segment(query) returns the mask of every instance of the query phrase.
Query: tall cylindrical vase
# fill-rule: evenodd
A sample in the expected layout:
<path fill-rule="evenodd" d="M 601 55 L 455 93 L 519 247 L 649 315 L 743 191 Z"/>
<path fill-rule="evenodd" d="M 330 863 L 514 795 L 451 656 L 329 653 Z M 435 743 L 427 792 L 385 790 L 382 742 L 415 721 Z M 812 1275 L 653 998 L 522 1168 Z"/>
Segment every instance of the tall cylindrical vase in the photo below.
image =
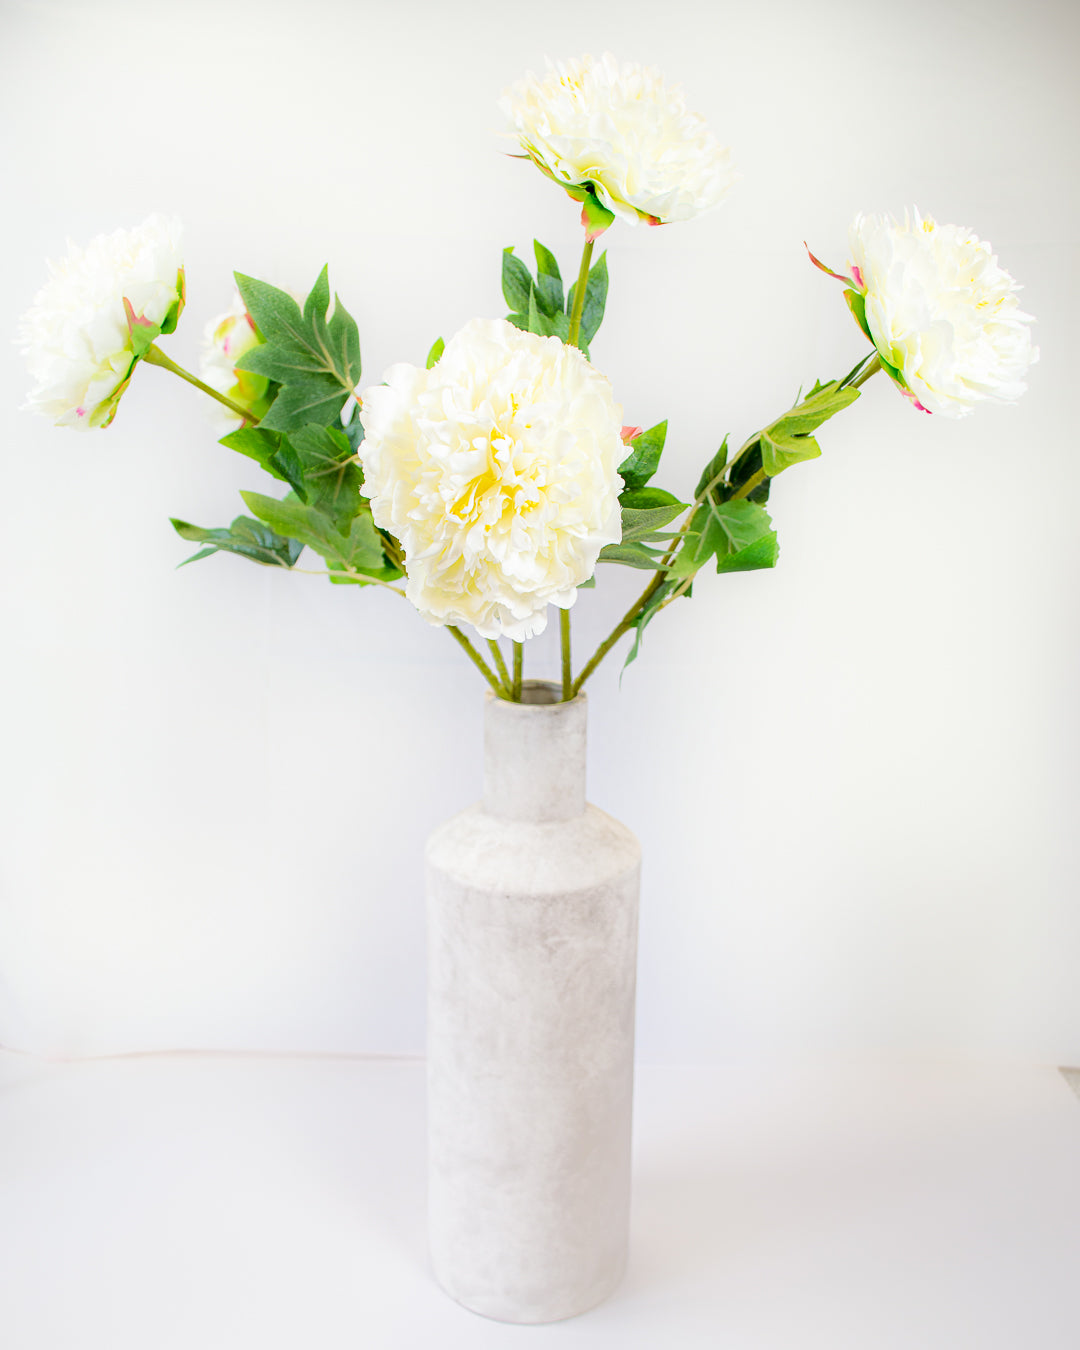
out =
<path fill-rule="evenodd" d="M 429 950 L 429 1235 L 435 1275 L 448 1294 L 472 1311 L 510 1323 L 544 1323 L 573 1316 L 604 1300 L 624 1272 L 628 1237 L 636 952 L 640 849 L 631 831 L 585 801 L 586 700 L 583 694 L 562 704 L 554 685 L 527 681 L 520 705 L 486 695 L 483 800 L 436 829 L 427 846 Z"/>

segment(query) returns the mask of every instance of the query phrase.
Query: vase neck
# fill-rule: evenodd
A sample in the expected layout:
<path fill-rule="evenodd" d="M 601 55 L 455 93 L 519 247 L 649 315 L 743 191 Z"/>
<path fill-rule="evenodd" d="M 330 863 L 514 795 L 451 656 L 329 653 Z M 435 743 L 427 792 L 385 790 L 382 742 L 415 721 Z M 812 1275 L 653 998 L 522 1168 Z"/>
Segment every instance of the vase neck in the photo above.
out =
<path fill-rule="evenodd" d="M 522 703 L 507 702 L 489 693 L 486 697 L 484 725 L 484 807 L 488 814 L 507 819 L 537 822 L 565 820 L 580 816 L 585 810 L 586 704 L 584 693 L 565 703 L 551 701 L 559 696 L 556 685 L 530 680 L 524 686 Z"/>

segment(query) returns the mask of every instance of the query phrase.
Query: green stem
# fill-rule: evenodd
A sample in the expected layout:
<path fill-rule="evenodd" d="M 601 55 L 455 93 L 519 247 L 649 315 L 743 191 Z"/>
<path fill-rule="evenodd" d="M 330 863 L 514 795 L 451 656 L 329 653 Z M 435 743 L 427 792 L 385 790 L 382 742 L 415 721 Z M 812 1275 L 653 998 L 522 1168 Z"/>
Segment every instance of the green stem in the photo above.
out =
<path fill-rule="evenodd" d="M 255 426 L 259 420 L 250 410 L 235 402 L 203 382 L 168 358 L 157 346 L 152 344 L 142 358 L 147 364 L 159 366 L 171 372 L 208 395 L 245 421 Z"/>
<path fill-rule="evenodd" d="M 448 624 L 448 631 L 462 647 L 471 660 L 484 677 L 498 697 L 504 697 L 504 692 L 496 676 L 490 669 L 471 642 L 459 628 Z"/>
<path fill-rule="evenodd" d="M 570 317 L 567 345 L 579 346 L 580 328 L 594 242 L 593 240 L 587 240 L 584 247 L 575 290 L 574 301 Z"/>
<path fill-rule="evenodd" d="M 854 379 L 846 387 L 858 388 L 868 381 L 874 374 L 883 369 L 882 362 L 879 354 L 875 354 L 873 358 L 863 371 Z"/>
<path fill-rule="evenodd" d="M 572 691 L 575 696 L 617 641 L 634 626 L 634 622 L 655 594 L 664 583 L 665 577 L 664 572 L 658 572 L 653 580 L 638 599 L 626 613 L 615 628 L 596 650 L 573 684 Z"/>
<path fill-rule="evenodd" d="M 681 527 L 670 544 L 656 575 L 609 635 L 599 646 L 573 684 L 573 693 L 577 693 L 618 640 L 633 627 L 637 619 L 666 580 L 666 568 L 681 544 L 698 507 L 725 478 L 730 478 L 731 470 L 760 440 L 761 431 L 747 439 L 719 473 L 696 494 L 694 502 Z M 883 367 L 877 354 L 855 378 L 843 382 L 846 387 L 859 388 Z M 749 478 L 727 500 L 742 500 L 764 481 L 767 476 L 762 468 Z M 675 592 L 664 601 L 664 607 L 688 589 L 693 577 L 683 579 Z"/>
<path fill-rule="evenodd" d="M 569 609 L 560 609 L 560 633 L 562 684 L 562 701 L 569 701 L 575 693 L 572 676 L 571 657 L 570 615 Z"/>
<path fill-rule="evenodd" d="M 757 471 L 748 479 L 729 497 L 727 501 L 734 501 L 741 500 L 749 496 L 768 476 L 763 468 Z"/>
<path fill-rule="evenodd" d="M 513 641 L 513 678 L 512 687 L 513 701 L 521 702 L 522 698 L 524 642 Z"/>
<path fill-rule="evenodd" d="M 489 639 L 488 644 L 493 656 L 496 669 L 507 699 L 512 697 L 512 688 L 511 679 L 508 671 L 497 639 Z"/>

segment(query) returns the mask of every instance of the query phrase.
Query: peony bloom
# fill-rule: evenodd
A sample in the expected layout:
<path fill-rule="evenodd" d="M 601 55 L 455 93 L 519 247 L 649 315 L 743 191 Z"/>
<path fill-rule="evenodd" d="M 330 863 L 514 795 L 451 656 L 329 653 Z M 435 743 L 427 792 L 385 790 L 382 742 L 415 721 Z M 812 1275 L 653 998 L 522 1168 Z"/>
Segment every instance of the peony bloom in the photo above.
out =
<path fill-rule="evenodd" d="M 886 368 L 917 408 L 955 418 L 968 415 L 979 401 L 1015 402 L 1026 390 L 1025 375 L 1039 353 L 1031 344 L 1030 316 L 1019 311 L 1017 282 L 999 266 L 990 244 L 961 226 L 939 225 L 916 210 L 901 223 L 885 215 L 858 215 L 850 228 L 851 260 L 848 302 Z"/>
<path fill-rule="evenodd" d="M 37 382 L 25 407 L 54 418 L 57 424 L 84 429 L 108 426 L 135 365 L 155 336 L 173 330 L 184 302 L 184 274 L 180 249 L 181 227 L 176 219 L 153 215 L 136 228 L 96 237 L 84 250 L 70 243 L 67 256 L 58 264 L 49 263 L 51 276 L 22 320 L 19 338 L 31 375 Z"/>
<path fill-rule="evenodd" d="M 520 145 L 541 170 L 587 204 L 592 194 L 605 209 L 603 222 L 589 233 L 596 235 L 617 215 L 633 224 L 642 219 L 652 225 L 689 219 L 716 205 L 737 177 L 731 166 L 729 150 L 720 146 L 702 118 L 688 110 L 680 86 L 666 87 L 658 71 L 632 63 L 620 65 L 610 53 L 597 60 L 589 56 L 552 65 L 541 80 L 530 73 L 505 93 L 499 106 L 512 122 Z M 587 209 L 582 218 L 589 229 Z"/>
<path fill-rule="evenodd" d="M 430 623 L 473 625 L 482 637 L 524 639 L 545 629 L 547 604 L 570 608 L 579 585 L 593 574 L 600 548 L 621 538 L 618 465 L 624 456 L 621 410 L 606 379 L 580 353 L 557 338 L 529 334 L 504 321 L 475 319 L 450 340 L 438 362 L 429 370 L 400 363 L 386 373 L 385 384 L 364 390 L 361 417 L 366 436 L 359 448 L 375 523 L 401 540 L 407 562 L 407 595 Z"/>
<path fill-rule="evenodd" d="M 200 375 L 204 383 L 244 407 L 251 409 L 255 418 L 264 415 L 269 405 L 267 397 L 269 382 L 265 377 L 235 368 L 241 357 L 262 341 L 238 291 L 235 289 L 230 309 L 210 320 L 205 327 L 200 364 Z M 216 405 L 220 413 L 232 424 L 240 425 L 239 419 L 229 418 L 226 410 Z"/>

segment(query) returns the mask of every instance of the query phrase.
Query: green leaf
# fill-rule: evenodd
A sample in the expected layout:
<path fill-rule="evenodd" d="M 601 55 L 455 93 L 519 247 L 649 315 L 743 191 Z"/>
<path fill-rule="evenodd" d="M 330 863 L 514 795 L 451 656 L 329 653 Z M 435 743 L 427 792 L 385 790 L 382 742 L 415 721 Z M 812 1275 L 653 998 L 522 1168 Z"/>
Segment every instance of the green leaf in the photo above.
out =
<path fill-rule="evenodd" d="M 291 296 L 266 283 L 236 272 L 237 284 L 248 310 L 266 342 L 248 351 L 237 364 L 237 368 L 265 376 L 282 386 L 261 425 L 266 430 L 291 431 L 313 422 L 325 426 L 337 420 L 348 393 L 354 389 L 361 373 L 359 338 L 356 324 L 335 295 L 333 316 L 326 318 L 330 302 L 328 274 L 324 266 L 301 311 Z"/>
<path fill-rule="evenodd" d="M 672 577 L 685 578 L 694 575 L 714 556 L 718 572 L 750 570 L 774 566 L 778 556 L 778 545 L 769 515 L 763 507 L 746 499 L 718 502 L 713 499 L 702 502 L 692 517 L 684 542 L 670 569 Z"/>
<path fill-rule="evenodd" d="M 399 570 L 387 564 L 381 541 L 368 509 L 349 522 L 348 532 L 339 531 L 328 516 L 316 507 L 288 499 L 281 501 L 254 493 L 242 492 L 241 496 L 255 515 L 276 531 L 304 544 L 325 559 L 331 569 L 358 573 L 357 584 L 363 584 L 364 575 L 381 580 L 392 580 L 401 575 Z"/>
<path fill-rule="evenodd" d="M 363 442 L 365 435 L 365 430 L 358 412 L 355 412 L 349 422 L 345 424 L 342 430 L 348 441 L 353 454 L 357 454 L 359 447 Z M 362 469 L 358 468 L 358 472 L 362 473 Z"/>
<path fill-rule="evenodd" d="M 517 315 L 527 316 L 530 296 L 533 286 L 531 275 L 525 264 L 515 256 L 511 245 L 503 250 L 502 265 L 502 291 L 509 309 Z"/>
<path fill-rule="evenodd" d="M 564 310 L 563 284 L 558 264 L 553 254 L 537 240 L 534 240 L 534 248 L 537 264 L 537 280 L 535 288 L 540 308 L 550 317 Z"/>
<path fill-rule="evenodd" d="M 775 421 L 760 434 L 758 444 L 762 466 L 769 477 L 774 477 L 792 464 L 817 457 L 821 454 L 820 445 L 811 434 L 827 420 L 854 402 L 859 396 L 859 389 L 840 387 L 836 380 L 825 384 L 817 383 L 804 400 Z"/>
<path fill-rule="evenodd" d="M 818 386 L 797 406 L 774 421 L 767 430 L 771 434 L 778 433 L 783 436 L 792 436 L 810 433 L 818 428 L 827 420 L 860 398 L 860 391 L 855 388 L 839 388 L 837 381 L 832 381 L 825 385 Z"/>
<path fill-rule="evenodd" d="M 283 436 L 278 447 L 268 460 L 265 466 L 274 476 L 289 483 L 302 501 L 309 501 L 309 496 L 305 480 L 304 467 L 295 448 L 288 438 Z"/>
<path fill-rule="evenodd" d="M 655 487 L 634 488 L 623 492 L 619 497 L 619 501 L 622 506 L 638 510 L 646 510 L 666 506 L 678 505 L 681 509 L 685 509 L 688 504 L 679 502 L 678 498 L 665 490 Z"/>
<path fill-rule="evenodd" d="M 426 369 L 430 370 L 438 361 L 441 357 L 445 348 L 445 343 L 440 336 L 432 346 L 428 354 L 426 361 Z"/>
<path fill-rule="evenodd" d="M 622 511 L 622 544 L 649 540 L 655 533 L 673 520 L 685 510 L 687 504 L 676 502 L 672 505 L 640 510 L 624 507 Z"/>
<path fill-rule="evenodd" d="M 341 430 L 310 425 L 290 434 L 285 441 L 294 452 L 300 471 L 304 491 L 297 491 L 302 502 L 309 502 L 330 517 L 334 529 L 347 534 L 349 522 L 364 508 L 364 500 L 360 494 L 363 478 L 359 466 L 353 462 L 354 455 L 348 436 Z"/>
<path fill-rule="evenodd" d="M 717 573 L 765 569 L 774 567 L 778 559 L 779 550 L 776 532 L 771 530 L 754 542 L 732 553 L 721 555 L 718 551 L 717 558 Z"/>
<path fill-rule="evenodd" d="M 534 288 L 530 293 L 528 311 L 528 329 L 530 333 L 546 336 L 552 336 L 555 330 L 552 318 L 545 314 L 539 306 L 537 293 Z"/>
<path fill-rule="evenodd" d="M 605 250 L 596 264 L 591 268 L 587 282 L 581 320 L 580 339 L 582 346 L 586 350 L 599 329 L 605 312 L 609 281 Z M 568 311 L 573 311 L 577 282 L 571 286 L 566 302 Z"/>
<path fill-rule="evenodd" d="M 655 593 L 634 623 L 635 636 L 624 662 L 620 680 L 628 667 L 637 657 L 640 651 L 644 632 L 649 623 L 670 596 L 678 583 L 672 580 L 664 582 Z"/>
<path fill-rule="evenodd" d="M 173 527 L 182 538 L 211 545 L 185 560 L 180 566 L 209 556 L 218 551 L 230 552 L 265 565 L 293 567 L 303 547 L 299 542 L 281 535 L 257 520 L 241 516 L 235 519 L 227 529 L 205 529 L 174 518 L 170 519 Z"/>
<path fill-rule="evenodd" d="M 273 469 L 269 467 L 269 462 L 279 448 L 282 438 L 280 433 L 266 430 L 261 427 L 245 426 L 220 438 L 219 444 L 252 459 L 269 472 L 274 473 Z"/>
<path fill-rule="evenodd" d="M 620 465 L 618 471 L 623 480 L 625 489 L 630 490 L 642 488 L 656 472 L 665 444 L 668 424 L 667 419 L 644 432 L 630 442 L 631 453 Z"/>
<path fill-rule="evenodd" d="M 761 432 L 760 447 L 763 467 L 770 478 L 774 477 L 793 464 L 820 456 L 821 452 L 820 445 L 814 437 L 809 435 L 787 436 L 778 433 Z"/>
<path fill-rule="evenodd" d="M 711 483 L 718 478 L 726 466 L 728 455 L 728 436 L 725 435 L 721 447 L 704 468 L 695 490 L 695 499 L 703 496 Z"/>
<path fill-rule="evenodd" d="M 652 548 L 641 542 L 632 542 L 608 545 L 601 550 L 598 560 L 604 562 L 618 563 L 642 569 L 658 570 L 661 566 L 664 555 L 663 550 Z"/>

